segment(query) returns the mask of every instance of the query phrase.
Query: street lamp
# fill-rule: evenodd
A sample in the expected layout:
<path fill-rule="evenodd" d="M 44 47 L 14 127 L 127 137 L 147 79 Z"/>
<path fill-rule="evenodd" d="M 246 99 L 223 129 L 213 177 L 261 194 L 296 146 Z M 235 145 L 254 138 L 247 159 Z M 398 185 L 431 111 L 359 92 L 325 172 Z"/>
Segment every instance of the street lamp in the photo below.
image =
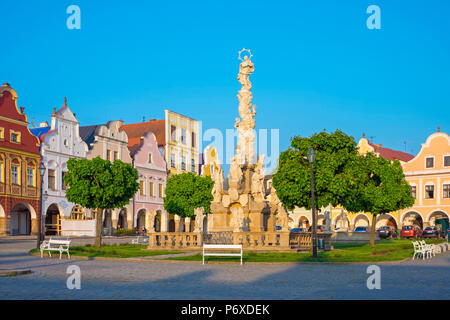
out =
<path fill-rule="evenodd" d="M 42 216 L 43 196 L 43 178 L 45 174 L 46 170 L 46 168 L 42 161 L 39 168 L 39 173 L 41 178 L 40 182 L 40 210 L 39 220 L 37 243 L 37 248 L 38 250 L 43 239 L 42 224 L 43 221 Z"/>
<path fill-rule="evenodd" d="M 316 157 L 316 154 L 312 145 L 308 151 L 307 156 L 308 161 L 311 165 L 311 187 L 312 209 L 312 238 L 313 254 L 313 258 L 317 258 L 317 229 L 316 222 L 315 209 L 314 188 L 314 174 L 313 165 L 315 161 Z"/>

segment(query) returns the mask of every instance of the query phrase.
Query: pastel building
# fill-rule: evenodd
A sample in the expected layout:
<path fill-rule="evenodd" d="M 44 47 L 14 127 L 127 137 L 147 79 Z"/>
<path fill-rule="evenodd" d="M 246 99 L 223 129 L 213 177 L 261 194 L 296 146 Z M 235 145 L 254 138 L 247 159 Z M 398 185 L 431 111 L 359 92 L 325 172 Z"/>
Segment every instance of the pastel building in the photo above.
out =
<path fill-rule="evenodd" d="M 169 217 L 167 213 L 164 209 L 164 201 L 163 199 L 167 176 L 166 162 L 163 155 L 158 148 L 157 136 L 152 131 L 143 132 L 142 136 L 138 137 L 135 134 L 139 127 L 135 123 L 130 125 L 123 125 L 120 129 L 133 137 L 128 139 L 128 147 L 134 168 L 138 171 L 139 177 L 138 181 L 140 188 L 132 200 L 132 206 L 134 210 L 136 218 L 136 227 L 140 229 L 144 226 L 148 231 L 167 232 L 169 228 Z"/>
<path fill-rule="evenodd" d="M 97 157 L 107 160 L 113 161 L 117 159 L 122 161 L 131 165 L 132 161 L 128 147 L 128 137 L 126 133 L 120 129 L 124 121 L 119 120 L 107 122 L 105 125 L 99 125 L 83 126 L 79 128 L 80 136 L 89 148 L 86 154 L 86 158 L 90 160 Z M 136 217 L 133 210 L 131 198 L 130 203 L 123 208 L 117 209 L 105 209 L 102 218 L 105 234 L 111 235 L 115 229 L 131 229 L 135 225 Z M 95 217 L 96 209 L 90 209 L 91 217 Z"/>
<path fill-rule="evenodd" d="M 406 209 L 400 211 L 399 221 L 400 225 L 408 225 L 415 224 L 421 227 L 433 226 L 436 218 L 450 218 L 450 138 L 448 134 L 443 132 L 438 127 L 438 131 L 430 135 L 422 145 L 420 152 L 412 159 L 402 165 L 407 180 L 412 188 L 412 194 L 415 199 L 415 202 L 412 208 Z"/>
<path fill-rule="evenodd" d="M 57 112 L 55 107 L 51 116 L 51 123 L 50 127 L 46 122 L 41 123 L 40 127 L 29 130 L 41 140 L 40 151 L 46 170 L 43 181 L 43 191 L 44 195 L 42 209 L 46 235 L 60 235 L 65 236 L 80 235 L 95 235 L 95 222 L 87 213 L 88 210 L 67 200 L 65 194 L 66 186 L 64 182 L 64 176 L 68 170 L 67 165 L 68 160 L 72 158 L 78 159 L 85 158 L 88 150 L 87 144 L 81 138 L 79 134 L 79 123 L 74 114 L 68 106 L 66 98 L 64 98 L 64 104 Z"/>
<path fill-rule="evenodd" d="M 38 221 L 40 213 L 40 190 L 41 180 L 38 171 L 41 160 L 39 152 L 39 139 L 31 134 L 23 107 L 19 109 L 17 105 L 18 96 L 16 92 L 7 82 L 0 87 L 0 235 L 26 235 L 38 233 Z"/>

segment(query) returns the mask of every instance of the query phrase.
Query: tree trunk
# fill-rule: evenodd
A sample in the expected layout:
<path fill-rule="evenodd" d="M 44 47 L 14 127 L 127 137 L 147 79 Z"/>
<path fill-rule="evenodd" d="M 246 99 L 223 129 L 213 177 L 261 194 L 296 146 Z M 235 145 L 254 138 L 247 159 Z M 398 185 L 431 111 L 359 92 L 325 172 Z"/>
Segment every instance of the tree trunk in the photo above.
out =
<path fill-rule="evenodd" d="M 99 248 L 101 247 L 102 238 L 102 219 L 103 213 L 101 208 L 97 208 L 96 217 L 96 235 L 94 247 Z"/>
<path fill-rule="evenodd" d="M 376 215 L 374 214 L 372 214 L 371 235 L 370 236 L 370 245 L 371 247 L 375 247 L 375 241 L 376 223 Z"/>

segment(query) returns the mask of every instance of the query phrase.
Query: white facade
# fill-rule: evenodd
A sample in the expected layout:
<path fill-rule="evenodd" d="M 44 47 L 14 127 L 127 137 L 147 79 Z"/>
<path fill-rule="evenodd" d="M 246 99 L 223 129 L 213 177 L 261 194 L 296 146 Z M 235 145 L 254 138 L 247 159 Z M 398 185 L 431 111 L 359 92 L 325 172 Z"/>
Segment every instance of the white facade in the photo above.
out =
<path fill-rule="evenodd" d="M 71 211 L 75 204 L 68 201 L 65 196 L 65 191 L 63 181 L 63 174 L 68 171 L 67 166 L 67 161 L 72 158 L 85 158 L 88 148 L 86 144 L 79 136 L 79 123 L 74 115 L 66 104 L 58 111 L 52 113 L 50 130 L 41 136 L 41 146 L 40 151 L 43 158 L 43 162 L 46 167 L 46 173 L 43 180 L 43 205 L 42 209 L 44 222 L 46 221 L 47 213 L 50 207 L 53 211 L 57 208 L 61 218 L 70 218 Z"/>

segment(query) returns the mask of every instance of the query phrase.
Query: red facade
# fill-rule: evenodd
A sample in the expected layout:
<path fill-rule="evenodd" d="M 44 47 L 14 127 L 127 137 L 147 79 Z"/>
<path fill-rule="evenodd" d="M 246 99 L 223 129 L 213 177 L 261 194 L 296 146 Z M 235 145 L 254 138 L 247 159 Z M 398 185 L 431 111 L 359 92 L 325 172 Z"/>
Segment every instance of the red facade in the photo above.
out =
<path fill-rule="evenodd" d="M 28 128 L 27 118 L 23 111 L 17 108 L 17 93 L 6 82 L 0 89 L 0 235 L 25 235 L 37 232 L 37 223 L 40 212 L 40 185 L 41 181 L 38 171 L 41 158 L 39 152 L 39 139 L 31 133 Z"/>

